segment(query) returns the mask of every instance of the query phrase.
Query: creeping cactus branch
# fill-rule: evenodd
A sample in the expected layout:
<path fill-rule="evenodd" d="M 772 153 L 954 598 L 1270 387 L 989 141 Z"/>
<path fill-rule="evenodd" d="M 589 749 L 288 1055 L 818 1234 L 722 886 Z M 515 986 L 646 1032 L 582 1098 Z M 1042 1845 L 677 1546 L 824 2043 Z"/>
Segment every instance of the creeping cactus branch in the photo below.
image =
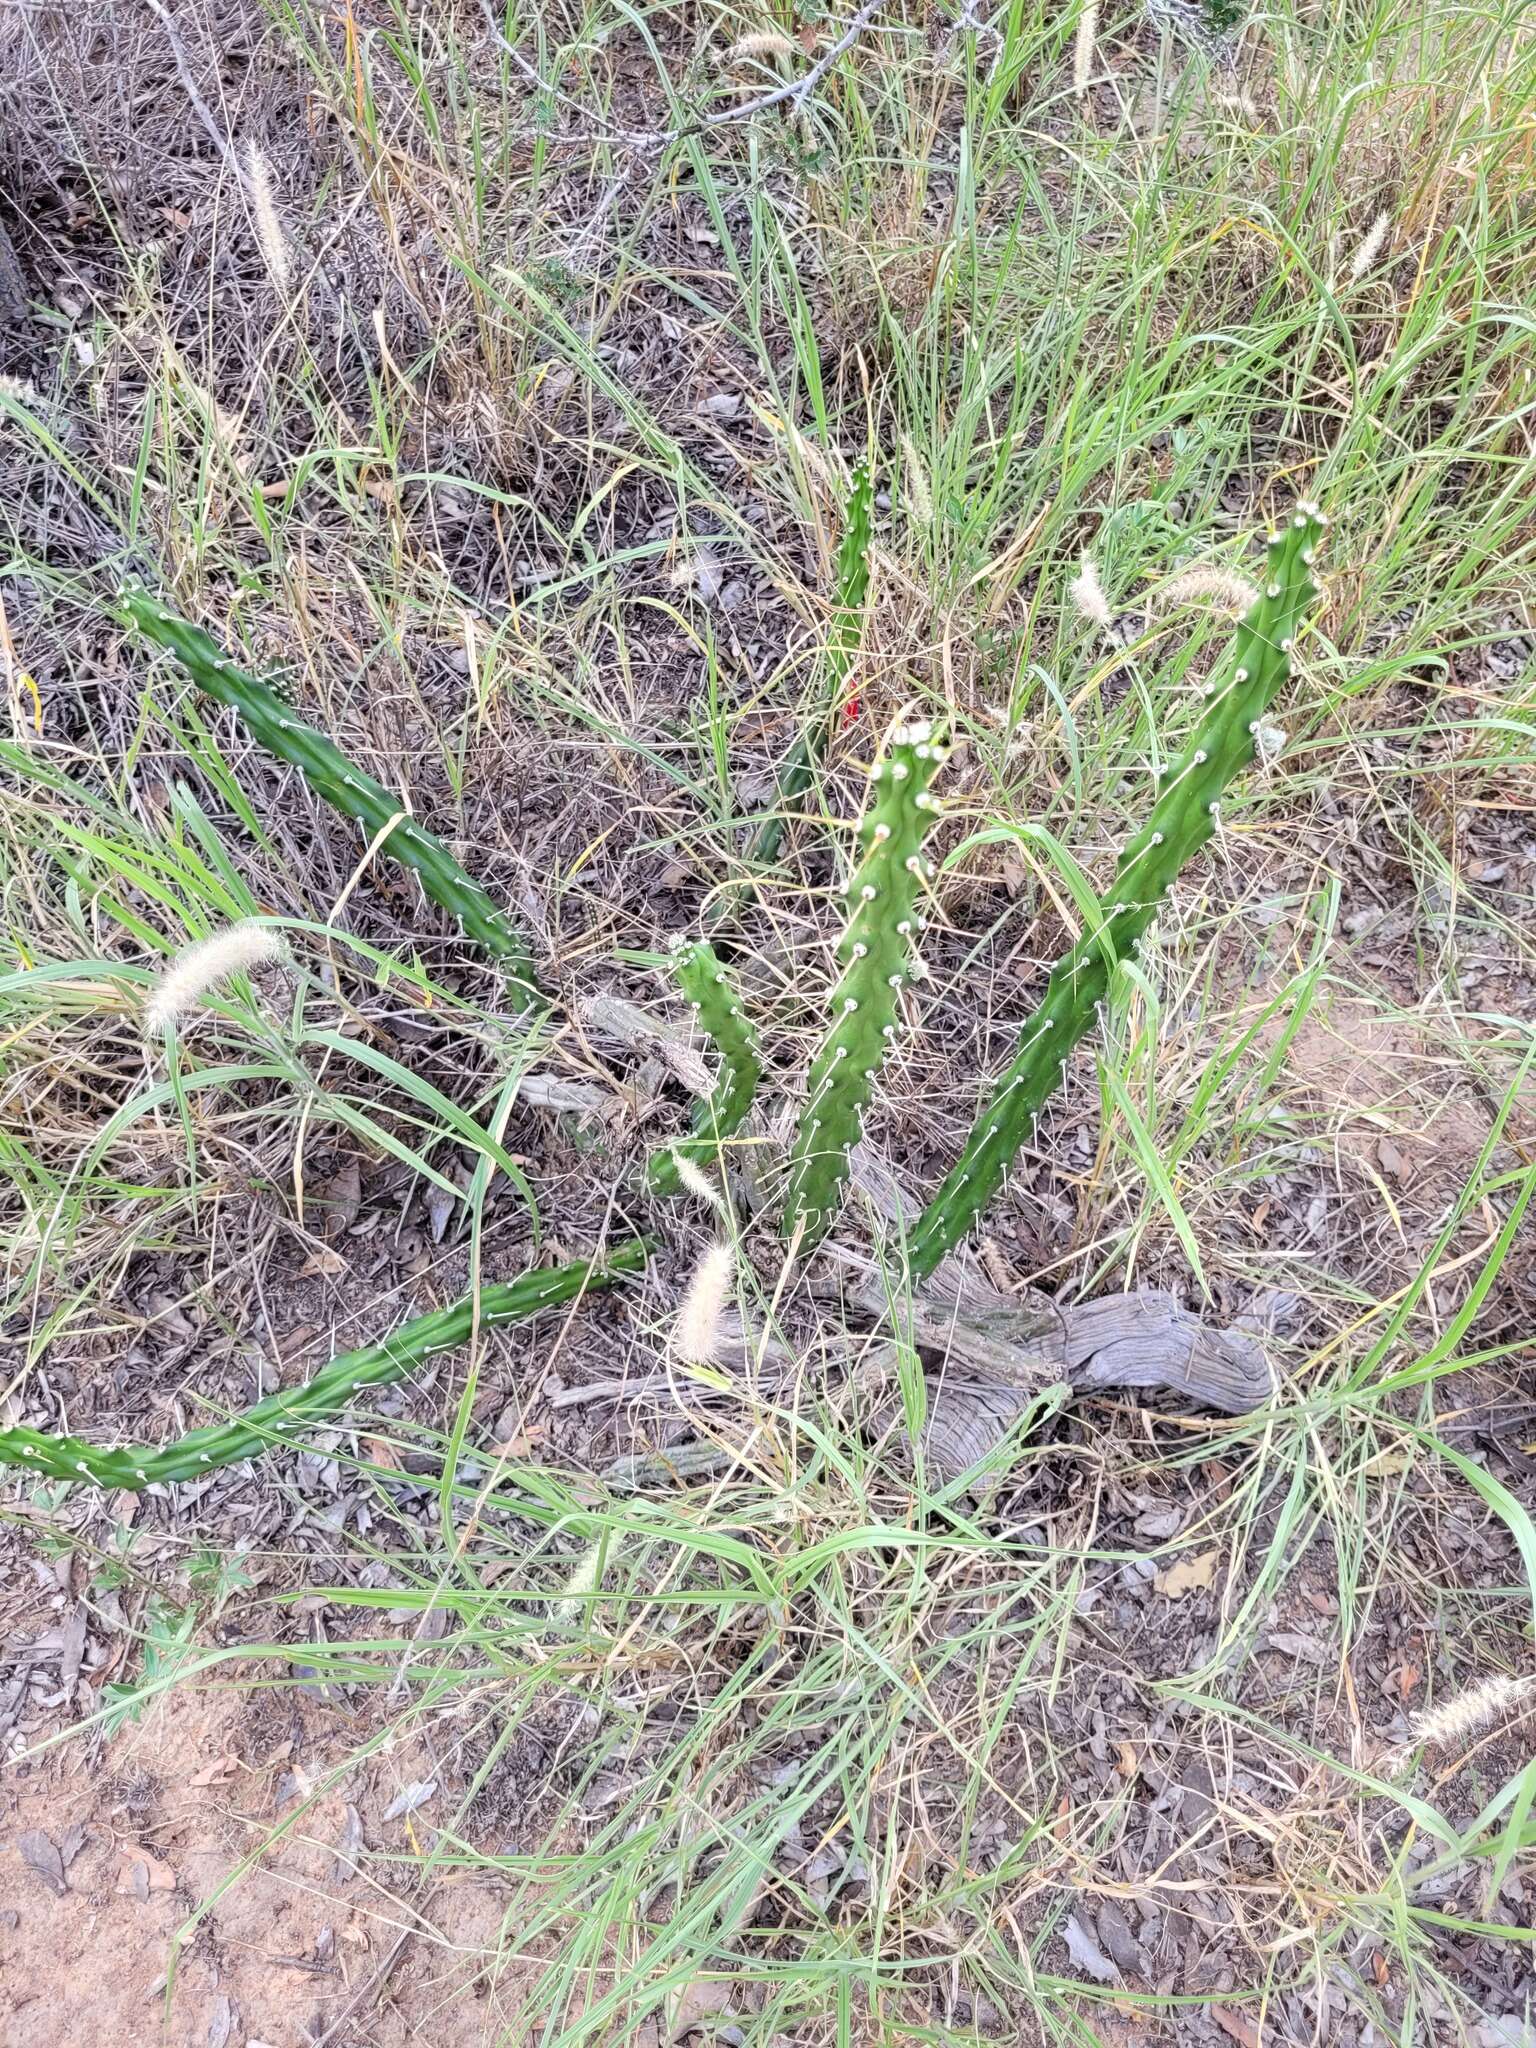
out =
<path fill-rule="evenodd" d="M 706 941 L 681 947 L 675 958 L 674 969 L 678 983 L 720 1059 L 720 1072 L 714 1092 L 696 1106 L 693 1119 L 694 1136 L 654 1155 L 647 1168 L 651 1192 L 662 1195 L 676 1193 L 680 1184 L 674 1153 L 702 1163 L 716 1158 L 720 1141 L 738 1130 L 749 1112 L 762 1069 L 751 1027 L 715 952 Z"/>
<path fill-rule="evenodd" d="M 908 1246 L 912 1272 L 924 1276 L 957 1244 L 990 1199 L 1043 1104 L 1061 1080 L 1068 1056 L 1091 1024 L 1117 962 L 1133 950 L 1179 871 L 1215 830 L 1221 795 L 1232 778 L 1253 759 L 1261 719 L 1289 675 L 1292 644 L 1304 609 L 1319 593 L 1312 573 L 1316 545 L 1326 523 L 1317 507 L 1303 502 L 1285 531 L 1269 540 L 1267 586 L 1237 632 L 1230 673 L 1206 686 L 1207 707 L 1186 749 L 1167 774 L 1146 825 L 1126 848 L 1101 911 L 1103 919 L 1055 966 L 1039 1009 L 1022 1034 L 1014 1059 L 1001 1075 L 953 1170 L 914 1227 Z"/>
<path fill-rule="evenodd" d="M 123 613 L 145 636 L 177 657 L 200 689 L 236 710 L 260 745 L 297 768 L 324 800 L 386 841 L 390 854 L 417 873 L 427 896 L 454 917 L 463 935 L 501 964 L 517 1007 L 526 1008 L 539 997 L 526 944 L 484 889 L 469 876 L 440 840 L 403 812 L 398 798 L 348 760 L 329 740 L 297 718 L 270 686 L 238 668 L 202 630 L 178 617 L 142 590 L 128 589 L 119 594 Z"/>
<path fill-rule="evenodd" d="M 886 757 L 870 771 L 874 792 L 861 828 L 863 859 L 848 886 L 850 916 L 837 953 L 844 970 L 831 1001 L 835 1019 L 810 1071 L 807 1098 L 792 1152 L 783 1223 L 786 1237 L 803 1227 L 802 1244 L 809 1248 L 826 1232 L 840 1205 L 850 1149 L 859 1140 L 861 1121 L 887 1041 L 894 1036 L 898 993 L 908 974 L 912 934 L 924 924 L 915 909 L 922 882 L 933 874 L 920 849 L 936 807 L 927 785 L 946 755 L 925 723 L 893 729 Z"/>
<path fill-rule="evenodd" d="M 604 1258 L 529 1272 L 513 1282 L 487 1285 L 474 1297 L 409 1322 L 379 1345 L 337 1356 L 306 1384 L 271 1395 L 232 1421 L 201 1428 L 166 1446 L 100 1449 L 71 1436 L 51 1435 L 23 1427 L 0 1430 L 0 1463 L 20 1466 L 52 1478 L 129 1489 L 190 1479 L 263 1451 L 275 1432 L 299 1424 L 321 1424 L 343 1409 L 355 1392 L 401 1380 L 431 1354 L 466 1342 L 476 1324 L 487 1326 L 526 1320 L 539 1310 L 605 1285 L 644 1266 L 651 1247 L 643 1240 L 631 1240 Z"/>

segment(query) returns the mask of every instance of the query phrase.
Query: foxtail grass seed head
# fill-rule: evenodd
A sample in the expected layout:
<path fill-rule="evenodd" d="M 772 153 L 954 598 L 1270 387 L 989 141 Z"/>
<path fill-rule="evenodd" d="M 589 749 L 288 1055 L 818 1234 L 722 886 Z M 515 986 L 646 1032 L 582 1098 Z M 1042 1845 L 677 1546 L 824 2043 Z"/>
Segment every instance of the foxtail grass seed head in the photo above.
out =
<path fill-rule="evenodd" d="M 1355 252 L 1350 268 L 1350 280 L 1357 283 L 1375 268 L 1387 244 L 1392 224 L 1391 214 L 1384 210 L 1376 218 Z"/>
<path fill-rule="evenodd" d="M 274 283 L 280 292 L 286 293 L 290 286 L 293 268 L 291 253 L 277 210 L 269 167 L 258 145 L 253 140 L 247 147 L 247 167 L 251 205 L 263 260 Z"/>
<path fill-rule="evenodd" d="M 205 994 L 230 976 L 285 956 L 284 942 L 277 931 L 253 921 L 243 921 L 181 951 L 160 976 L 150 992 L 144 1015 L 145 1031 L 150 1036 L 163 1037 L 177 1020 L 191 1013 Z"/>
<path fill-rule="evenodd" d="M 1080 98 L 1087 94 L 1091 81 L 1096 48 L 1099 20 L 1099 7 L 1096 0 L 1088 0 L 1081 10 L 1075 39 L 1073 77 L 1075 94 Z"/>
<path fill-rule="evenodd" d="M 908 435 L 902 434 L 901 441 L 907 485 L 907 493 L 915 523 L 926 530 L 932 530 L 934 523 L 934 509 L 928 477 L 914 444 Z"/>
<path fill-rule="evenodd" d="M 681 1185 L 701 1200 L 718 1209 L 723 1206 L 719 1189 L 706 1173 L 679 1147 L 674 1146 L 669 1150 L 672 1164 Z"/>
<path fill-rule="evenodd" d="M 1414 1742 L 1449 1752 L 1464 1750 L 1477 1736 L 1525 1704 L 1536 1704 L 1536 1674 L 1517 1679 L 1499 1674 L 1429 1710 L 1417 1714 L 1411 1723 Z"/>
<path fill-rule="evenodd" d="M 1087 620 L 1107 633 L 1113 632 L 1114 616 L 1102 586 L 1097 565 L 1086 551 L 1081 555 L 1079 573 L 1069 586 L 1069 595 L 1078 612 Z"/>
<path fill-rule="evenodd" d="M 1161 603 L 1170 607 L 1208 599 L 1216 607 L 1240 616 L 1246 614 L 1260 599 L 1260 590 L 1241 574 L 1213 565 L 1200 564 L 1187 569 L 1167 583 L 1158 594 Z"/>
<path fill-rule="evenodd" d="M 672 1335 L 673 1350 L 678 1358 L 689 1364 L 704 1365 L 714 1362 L 721 1345 L 724 1318 L 734 1280 L 735 1260 L 732 1248 L 723 1242 L 710 1245 L 696 1268 L 677 1314 Z"/>
<path fill-rule="evenodd" d="M 551 1620 L 557 1627 L 566 1628 L 580 1623 L 586 1610 L 589 1598 L 600 1589 L 605 1544 L 600 1540 L 591 1545 L 578 1559 L 551 1611 Z"/>
<path fill-rule="evenodd" d="M 799 53 L 797 45 L 784 34 L 772 31 L 752 32 L 737 40 L 724 54 L 721 61 L 728 66 L 754 59 L 775 58 L 793 58 Z"/>

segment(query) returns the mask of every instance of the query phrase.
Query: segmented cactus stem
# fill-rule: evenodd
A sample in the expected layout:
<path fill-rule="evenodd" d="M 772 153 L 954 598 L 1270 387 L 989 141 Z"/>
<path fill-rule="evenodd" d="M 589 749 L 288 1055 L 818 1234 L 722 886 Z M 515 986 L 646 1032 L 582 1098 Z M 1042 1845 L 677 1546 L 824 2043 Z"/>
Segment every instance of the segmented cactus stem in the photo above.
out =
<path fill-rule="evenodd" d="M 707 942 L 696 942 L 680 948 L 674 959 L 674 972 L 681 989 L 718 1056 L 721 1070 L 712 1095 L 695 1105 L 692 1136 L 652 1156 L 646 1173 L 652 1192 L 662 1196 L 677 1193 L 680 1183 L 674 1153 L 702 1164 L 715 1162 L 721 1141 L 736 1132 L 749 1114 L 762 1068 L 751 1026 L 716 954 Z"/>
<path fill-rule="evenodd" d="M 1117 962 L 1133 950 L 1180 870 L 1214 833 L 1225 786 L 1254 758 L 1260 722 L 1289 674 L 1292 645 L 1305 607 L 1320 594 L 1312 572 L 1316 546 L 1326 523 L 1317 507 L 1303 502 L 1284 532 L 1270 537 L 1266 588 L 1237 631 L 1230 673 L 1206 686 L 1207 707 L 1186 749 L 1168 772 L 1146 825 L 1127 847 L 1103 905 L 1101 929 L 1088 932 L 1055 967 L 1038 1010 L 1022 1033 L 1015 1056 L 996 1084 L 955 1166 L 910 1234 L 909 1255 L 913 1275 L 924 1276 L 960 1241 L 992 1196 L 1045 1101 L 1060 1083 L 1070 1052 L 1091 1025 Z"/>
<path fill-rule="evenodd" d="M 861 829 L 862 861 L 848 886 L 850 916 L 837 950 L 843 973 L 832 998 L 833 1022 L 810 1070 L 807 1097 L 792 1152 L 782 1228 L 787 1237 L 799 1230 L 805 1249 L 819 1242 L 840 1208 L 850 1149 L 858 1141 L 874 1078 L 895 1030 L 898 994 L 909 973 L 913 934 L 925 923 L 916 908 L 922 884 L 933 873 L 920 848 L 936 809 L 928 784 L 947 754 L 924 723 L 894 728 L 885 757 L 871 771 L 873 793 Z"/>
<path fill-rule="evenodd" d="M 299 770 L 320 797 L 373 834 L 382 834 L 390 855 L 417 872 L 426 895 L 454 918 L 462 934 L 501 965 L 511 998 L 521 1010 L 540 998 L 526 943 L 484 889 L 470 877 L 439 839 L 402 811 L 400 800 L 349 760 L 328 739 L 301 721 L 269 686 L 236 666 L 204 631 L 180 618 L 143 590 L 128 589 L 119 593 L 123 614 L 149 640 L 173 654 L 202 691 L 236 710 L 258 743 Z"/>
<path fill-rule="evenodd" d="M 98 1448 L 72 1436 L 52 1435 L 22 1427 L 0 1430 L 0 1464 L 19 1466 L 49 1478 L 136 1490 L 151 1484 L 189 1480 L 264 1450 L 277 1431 L 325 1422 L 344 1408 L 356 1392 L 402 1379 L 431 1354 L 466 1342 L 476 1324 L 476 1300 L 471 1296 L 453 1306 L 412 1320 L 378 1345 L 337 1356 L 306 1384 L 271 1395 L 234 1420 L 198 1429 L 163 1447 Z M 637 1238 L 602 1258 L 529 1272 L 513 1282 L 486 1285 L 478 1295 L 478 1322 L 483 1327 L 515 1322 L 642 1268 L 652 1247 Z"/>

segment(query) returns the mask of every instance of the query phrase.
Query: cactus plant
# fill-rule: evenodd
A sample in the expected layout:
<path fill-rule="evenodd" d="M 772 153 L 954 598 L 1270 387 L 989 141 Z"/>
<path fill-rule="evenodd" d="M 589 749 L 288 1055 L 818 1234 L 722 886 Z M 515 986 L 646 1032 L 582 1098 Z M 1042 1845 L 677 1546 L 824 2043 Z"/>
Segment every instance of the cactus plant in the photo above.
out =
<path fill-rule="evenodd" d="M 960 1240 L 995 1191 L 1107 991 L 1112 969 L 1141 939 L 1178 872 L 1215 830 L 1221 794 L 1232 778 L 1253 759 L 1261 719 L 1289 674 L 1292 645 L 1304 608 L 1319 592 L 1312 573 L 1316 547 L 1326 523 L 1316 506 L 1302 502 L 1285 531 L 1270 537 L 1266 586 L 1237 632 L 1230 673 L 1205 687 L 1206 708 L 1186 748 L 1168 772 L 1146 824 L 1125 849 L 1096 928 L 1086 933 L 1052 971 L 1040 1008 L 1023 1030 L 1014 1058 L 998 1080 L 957 1162 L 910 1235 L 908 1250 L 912 1272 L 925 1276 Z"/>
<path fill-rule="evenodd" d="M 345 757 L 329 740 L 296 717 L 272 688 L 237 667 L 205 632 L 176 615 L 143 590 L 129 588 L 118 593 L 123 615 L 148 639 L 172 653 L 202 691 L 236 710 L 261 746 L 297 768 L 326 802 L 386 840 L 390 854 L 417 873 L 427 896 L 454 917 L 461 932 L 502 966 L 511 998 L 523 1010 L 540 998 L 526 944 L 484 889 L 469 876 L 440 840 L 402 811 L 400 800 Z"/>
<path fill-rule="evenodd" d="M 933 874 L 920 849 L 936 808 L 927 784 L 947 754 L 926 723 L 895 727 L 885 757 L 870 770 L 874 793 L 861 827 L 862 861 L 847 886 L 851 914 L 837 951 L 843 972 L 832 1000 L 833 1022 L 809 1072 L 808 1092 L 791 1157 L 783 1221 L 785 1236 L 799 1232 L 802 1246 L 815 1245 L 830 1224 L 840 1204 L 850 1149 L 859 1139 L 862 1116 L 889 1039 L 894 1036 L 898 992 L 909 972 L 912 935 L 924 923 L 916 909 L 921 883 Z"/>
<path fill-rule="evenodd" d="M 339 1355 L 304 1385 L 271 1395 L 237 1418 L 195 1430 L 167 1446 L 101 1449 L 72 1436 L 48 1434 L 20 1426 L 0 1431 L 0 1463 L 18 1466 L 55 1479 L 137 1490 L 151 1484 L 188 1480 L 262 1451 L 279 1428 L 324 1422 L 342 1410 L 355 1392 L 401 1379 L 431 1354 L 464 1343 L 475 1327 L 516 1322 L 643 1267 L 650 1245 L 637 1238 L 604 1257 L 526 1273 L 511 1283 L 490 1284 L 453 1306 L 415 1319 L 375 1346 Z"/>
<path fill-rule="evenodd" d="M 693 1121 L 695 1135 L 653 1155 L 646 1174 L 652 1192 L 661 1195 L 677 1193 L 680 1183 L 675 1154 L 703 1163 L 716 1159 L 720 1141 L 740 1128 L 751 1107 L 761 1070 L 753 1033 L 743 1009 L 712 947 L 706 941 L 681 946 L 673 962 L 677 981 L 720 1059 L 720 1075 L 714 1093 L 697 1105 Z"/>

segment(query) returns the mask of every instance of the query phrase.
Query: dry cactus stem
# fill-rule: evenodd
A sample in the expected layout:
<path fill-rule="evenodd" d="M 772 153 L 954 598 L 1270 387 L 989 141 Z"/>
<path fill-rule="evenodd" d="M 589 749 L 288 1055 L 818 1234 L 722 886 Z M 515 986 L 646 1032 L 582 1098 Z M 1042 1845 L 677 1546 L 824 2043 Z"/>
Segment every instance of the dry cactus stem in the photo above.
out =
<path fill-rule="evenodd" d="M 908 1246 L 911 1271 L 921 1278 L 959 1243 L 995 1192 L 1046 1099 L 1060 1083 L 1069 1055 L 1091 1024 L 1116 966 L 1140 941 L 1177 874 L 1214 833 L 1224 788 L 1253 759 L 1264 715 L 1289 675 L 1293 642 L 1305 607 L 1320 594 L 1312 572 L 1317 544 L 1326 524 L 1317 506 L 1303 502 L 1284 531 L 1270 536 L 1265 589 L 1237 631 L 1230 673 L 1206 686 L 1206 709 L 1186 749 L 1167 774 L 1148 821 L 1121 858 L 1097 928 L 1089 931 L 1052 971 L 1040 1008 L 1023 1031 L 1015 1056 L 996 1084 L 956 1164 L 912 1231 Z"/>
<path fill-rule="evenodd" d="M 871 769 L 872 796 L 861 827 L 862 860 L 847 887 L 851 912 L 836 955 L 844 970 L 832 998 L 833 1022 L 809 1072 L 808 1093 L 792 1151 L 782 1228 L 785 1236 L 799 1235 L 806 1250 L 824 1235 L 841 1205 L 850 1149 L 859 1141 L 863 1114 L 889 1040 L 894 1038 L 898 993 L 909 976 L 913 934 L 924 925 L 916 907 L 923 882 L 933 874 L 920 849 L 937 808 L 927 785 L 948 754 L 925 722 L 893 728 L 884 758 Z"/>
<path fill-rule="evenodd" d="M 653 1155 L 646 1169 L 650 1190 L 659 1196 L 676 1193 L 681 1183 L 674 1154 L 704 1165 L 716 1161 L 721 1141 L 736 1132 L 749 1114 L 762 1068 L 751 1026 L 716 954 L 706 941 L 681 946 L 674 959 L 675 978 L 720 1060 L 720 1072 L 715 1090 L 695 1107 L 693 1136 Z"/>
<path fill-rule="evenodd" d="M 404 812 L 399 799 L 345 757 L 328 739 L 293 715 L 289 706 L 267 685 L 236 666 L 201 629 L 180 618 L 142 589 L 124 589 L 118 597 L 123 616 L 152 642 L 172 653 L 202 691 L 236 710 L 256 740 L 271 753 L 298 768 L 320 797 L 385 842 L 392 856 L 418 873 L 425 894 L 454 918 L 462 934 L 501 965 L 510 996 L 520 1010 L 540 1000 L 526 943 L 482 886 L 472 879 L 439 839 Z"/>
<path fill-rule="evenodd" d="M 101 1449 L 72 1436 L 46 1434 L 22 1426 L 0 1431 L 0 1464 L 19 1466 L 49 1478 L 137 1490 L 152 1484 L 189 1480 L 263 1451 L 277 1432 L 295 1426 L 323 1423 L 341 1411 L 355 1393 L 401 1379 L 432 1354 L 465 1343 L 474 1328 L 526 1320 L 538 1311 L 643 1268 L 651 1248 L 645 1240 L 631 1240 L 603 1258 L 529 1272 L 512 1282 L 491 1284 L 449 1308 L 413 1319 L 378 1345 L 338 1356 L 304 1385 L 275 1393 L 231 1421 L 201 1428 L 162 1448 L 135 1446 Z"/>

